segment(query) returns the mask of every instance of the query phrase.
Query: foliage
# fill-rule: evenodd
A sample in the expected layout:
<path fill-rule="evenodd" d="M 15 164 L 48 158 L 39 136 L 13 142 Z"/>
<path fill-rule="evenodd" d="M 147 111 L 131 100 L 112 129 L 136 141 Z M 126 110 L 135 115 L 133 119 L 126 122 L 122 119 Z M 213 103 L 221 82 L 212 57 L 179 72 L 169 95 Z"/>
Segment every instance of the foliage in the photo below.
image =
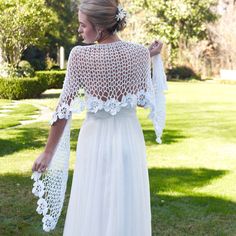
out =
<path fill-rule="evenodd" d="M 69 54 L 70 49 L 77 43 L 78 39 L 78 31 L 77 33 L 78 28 L 77 1 L 67 0 L 60 0 L 62 1 L 54 0 L 46 0 L 46 5 L 51 8 L 54 13 L 57 17 L 54 26 L 51 30 L 47 32 L 45 36 L 47 43 L 44 48 L 52 59 L 57 59 L 57 52 L 59 47 L 61 46 L 65 47 L 67 53 Z"/>
<path fill-rule="evenodd" d="M 127 20 L 127 24 L 125 30 L 117 33 L 124 39 L 124 40 L 142 44 L 144 45 L 148 45 L 150 43 L 149 42 L 153 41 L 153 38 L 149 38 L 149 36 L 147 33 L 146 21 L 147 15 L 146 16 L 147 11 L 142 8 L 139 8 L 135 2 L 130 0 L 121 0 L 121 3 L 124 8 L 127 12 L 128 13 Z"/>
<path fill-rule="evenodd" d="M 51 66 L 50 60 L 54 64 L 58 59 L 58 55 L 59 47 L 62 46 L 65 48 L 65 57 L 67 58 L 72 47 L 79 42 L 77 28 L 78 30 L 77 1 L 67 0 L 60 0 L 62 1 L 54 0 L 46 0 L 46 4 L 53 12 L 56 17 L 54 22 L 51 28 L 46 33 L 44 39 L 44 44 L 39 46 L 30 47 L 23 53 L 23 57 L 22 59 L 30 61 L 31 65 L 33 66 L 35 70 L 41 70 L 50 69 L 52 65 Z"/>
<path fill-rule="evenodd" d="M 207 25 L 208 39 L 197 42 L 192 42 L 187 45 L 183 42 L 180 46 L 180 49 L 178 55 L 178 60 L 181 61 L 181 64 L 187 64 L 204 77 L 215 77 L 219 78 L 220 76 L 221 69 L 236 70 L 236 9 L 236 5 L 233 1 L 229 2 L 221 1 L 217 7 L 218 11 L 221 16 L 216 22 Z M 233 81 L 229 81 L 231 82 L 226 83 L 233 83 Z M 227 82 L 221 80 L 221 82 Z"/>
<path fill-rule="evenodd" d="M 47 81 L 48 87 L 49 89 L 54 88 L 62 88 L 65 75 L 65 71 L 55 71 L 51 70 L 53 71 L 38 71 L 36 72 L 36 76 L 39 78 L 45 79 Z"/>
<path fill-rule="evenodd" d="M 0 65 L 0 77 L 15 77 L 17 73 L 17 68 L 16 68 L 11 65 L 7 63 L 3 63 L 1 64 Z"/>
<path fill-rule="evenodd" d="M 46 52 L 43 48 L 43 46 L 40 46 L 40 48 L 36 46 L 29 46 L 24 52 L 22 56 L 22 60 L 26 60 L 30 62 L 30 63 L 34 69 L 35 70 L 45 70 L 47 66 L 46 63 Z"/>
<path fill-rule="evenodd" d="M 20 74 L 21 75 L 17 77 L 33 77 L 34 75 L 34 70 L 30 63 L 27 61 L 23 60 L 19 62 L 18 67 L 17 67 Z"/>
<path fill-rule="evenodd" d="M 47 88 L 47 83 L 46 79 L 40 78 L 34 77 L 36 78 L 1 78 L 0 76 L 0 98 L 7 99 L 21 99 L 39 97 L 41 93 L 45 91 Z"/>
<path fill-rule="evenodd" d="M 2 50 L 2 54 L 4 61 L 16 67 L 20 60 L 23 52 L 31 45 L 38 45 L 42 44 L 45 33 L 48 30 L 55 19 L 55 15 L 53 13 L 45 4 L 45 0 L 36 0 L 38 1 L 30 0 L 2 0 L 0 3 L 0 47 Z"/>
<path fill-rule="evenodd" d="M 212 46 L 213 50 L 211 50 L 211 55 L 209 56 L 212 62 L 212 69 L 219 72 L 219 68 L 229 69 L 234 70 L 236 69 L 236 46 L 235 48 L 236 42 L 236 2 L 230 1 L 232 2 L 228 2 L 227 6 L 222 13 L 221 17 L 217 23 L 209 25 L 208 29 L 209 37 L 209 44 Z M 212 57 L 217 57 L 220 62 L 218 64 L 213 61 L 215 59 Z"/>
<path fill-rule="evenodd" d="M 17 67 L 14 67 L 13 65 L 6 63 L 2 63 L 4 64 L 0 65 L 0 76 L 3 77 L 33 77 L 34 75 L 34 70 L 33 68 L 28 61 L 25 61 L 23 60 L 18 63 Z"/>
<path fill-rule="evenodd" d="M 216 4 L 216 0 L 174 0 L 176 1 L 168 0 L 150 0 L 144 1 L 138 0 L 134 0 L 136 7 L 133 12 L 146 11 L 145 25 L 150 38 L 156 38 L 158 34 L 161 37 L 166 41 L 169 46 L 170 54 L 170 63 L 173 63 L 176 56 L 177 49 L 179 48 L 179 43 L 181 39 L 187 42 L 191 40 L 199 40 L 204 39 L 207 35 L 206 24 L 214 21 L 217 19 L 217 15 L 213 12 L 212 7 Z"/>
<path fill-rule="evenodd" d="M 193 69 L 187 66 L 178 66 L 171 68 L 167 69 L 167 72 L 166 72 L 168 80 L 173 79 L 187 80 L 192 79 L 201 79 L 200 76 L 195 73 Z"/>

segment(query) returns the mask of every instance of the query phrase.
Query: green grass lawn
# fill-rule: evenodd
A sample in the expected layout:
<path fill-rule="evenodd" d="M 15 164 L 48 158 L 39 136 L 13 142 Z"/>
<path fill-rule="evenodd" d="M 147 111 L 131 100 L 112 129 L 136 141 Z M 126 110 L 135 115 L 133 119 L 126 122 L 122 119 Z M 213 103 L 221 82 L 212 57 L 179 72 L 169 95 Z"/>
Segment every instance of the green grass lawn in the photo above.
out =
<path fill-rule="evenodd" d="M 0 100 L 0 120 L 1 118 L 0 126 L 0 130 L 3 129 L 19 125 L 21 124 L 20 121 L 25 120 L 30 120 L 32 119 L 31 115 L 36 115 L 38 110 L 37 108 L 30 104 L 18 104 L 8 100 Z"/>
<path fill-rule="evenodd" d="M 155 144 L 155 136 L 152 125 L 146 118 L 148 112 L 139 108 L 138 113 L 143 129 L 147 147 L 147 153 L 150 181 L 152 212 L 152 224 L 153 236 L 182 235 L 203 235 L 232 236 L 236 235 L 236 117 L 236 86 L 232 85 L 197 82 L 199 83 L 170 82 L 167 94 L 167 120 L 166 127 L 163 137 L 163 144 L 159 145 Z M 30 171 L 33 161 L 44 147 L 49 127 L 47 122 L 40 122 L 13 128 L 0 130 L 0 235 L 6 236 L 17 235 L 46 235 L 41 228 L 41 218 L 35 211 L 37 199 L 31 194 L 32 184 Z M 69 180 L 63 212 L 56 229 L 47 235 L 62 235 L 74 164 L 77 136 L 84 117 L 84 113 L 75 117 L 72 130 L 72 155 L 70 166 Z M 26 100 L 32 104 L 44 105 L 51 108 L 56 105 L 58 90 L 46 92 L 42 99 Z M 0 100 L 0 107 L 6 104 L 7 100 Z M 24 108 L 26 113 L 29 108 Z"/>

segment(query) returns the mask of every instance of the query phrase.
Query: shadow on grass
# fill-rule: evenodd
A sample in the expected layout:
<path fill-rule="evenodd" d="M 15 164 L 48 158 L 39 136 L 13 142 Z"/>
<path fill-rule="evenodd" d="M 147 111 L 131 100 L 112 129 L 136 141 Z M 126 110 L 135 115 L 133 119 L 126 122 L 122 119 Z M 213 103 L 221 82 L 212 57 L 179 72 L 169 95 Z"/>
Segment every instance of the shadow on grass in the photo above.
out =
<path fill-rule="evenodd" d="M 162 143 L 165 144 L 170 144 L 178 142 L 182 139 L 188 138 L 186 137 L 188 136 L 184 136 L 180 130 L 177 130 L 165 129 L 162 138 Z M 154 130 L 152 130 L 144 129 L 143 132 L 145 140 L 145 142 L 147 146 L 152 146 L 150 145 L 156 144 L 156 135 Z"/>
<path fill-rule="evenodd" d="M 169 190 L 174 191 L 185 193 L 186 192 L 190 192 L 194 190 L 194 188 L 201 187 L 208 184 L 215 179 L 220 178 L 224 175 L 228 173 L 228 171 L 222 170 L 217 170 L 201 168 L 196 169 L 186 168 L 149 168 L 149 174 L 151 190 L 153 193 L 169 191 Z"/>
<path fill-rule="evenodd" d="M 163 168 L 159 169 L 150 169 L 151 200 L 152 202 L 152 221 L 153 235 L 189 235 L 188 232 L 192 235 L 236 235 L 234 234 L 225 234 L 226 230 L 236 233 L 236 229 L 229 227 L 236 217 L 236 203 L 227 200 L 222 198 L 195 193 L 195 195 L 190 193 L 194 188 L 203 186 L 227 173 L 226 171 L 220 171 L 208 169 L 174 169 Z M 42 230 L 41 217 L 35 212 L 37 199 L 31 192 L 33 182 L 30 179 L 30 173 L 22 175 L 13 174 L 9 174 L 1 176 L 0 181 L 1 192 L 0 193 L 0 204 L 1 208 L 0 215 L 1 224 L 0 229 L 0 235 L 8 236 L 15 235 L 62 235 L 71 185 L 73 172 L 69 170 L 69 180 L 63 210 L 56 229 L 51 233 L 46 234 Z M 172 195 L 173 192 L 181 193 L 181 195 Z M 222 234 L 214 234 L 214 232 L 222 232 Z M 161 192 L 157 195 L 157 190 Z"/>
<path fill-rule="evenodd" d="M 20 151 L 26 149 L 33 149 L 42 147 L 45 143 L 47 133 L 48 135 L 48 130 L 43 128 L 17 128 L 13 129 L 4 131 L 7 135 L 7 139 L 0 139 L 0 157 Z"/>
<path fill-rule="evenodd" d="M 153 236 L 164 235 L 224 235 L 236 235 L 236 227 L 235 223 L 236 217 L 236 203 L 220 197 L 212 196 L 202 193 L 198 193 L 197 188 L 200 188 L 209 184 L 213 181 L 224 176 L 229 171 L 221 170 L 217 170 L 201 168 L 197 169 L 183 168 L 151 168 L 149 171 L 152 212 L 152 224 Z"/>
<path fill-rule="evenodd" d="M 32 126 L 23 126 L 13 129 L 5 130 L 1 131 L 2 137 L 8 137 L 5 139 L 0 137 L 0 157 L 18 152 L 26 149 L 31 150 L 39 148 L 43 148 L 45 146 L 49 130 L 48 124 L 42 123 L 37 123 Z M 168 129 L 164 131 L 162 140 L 164 144 L 170 144 L 178 141 L 182 139 L 186 138 L 186 136 L 182 135 L 180 131 L 176 130 L 170 130 Z M 71 151 L 75 151 L 76 149 L 78 135 L 80 130 L 79 128 L 83 120 L 78 120 L 80 121 L 76 122 L 76 127 L 71 128 Z M 147 146 L 155 145 L 157 144 L 155 140 L 156 139 L 155 132 L 152 130 L 143 129 L 145 130 L 143 131 L 145 140 Z"/>
<path fill-rule="evenodd" d="M 41 94 L 40 99 L 56 98 L 59 98 L 61 91 L 60 89 L 60 91 L 56 91 L 52 92 L 50 90 L 50 93 L 45 93 Z"/>
<path fill-rule="evenodd" d="M 4 139 L 0 138 L 0 157 L 24 150 L 29 149 L 27 150 L 32 150 L 38 148 L 42 148 L 45 146 L 49 130 L 48 126 L 44 124 L 44 125 L 39 124 L 38 126 L 32 127 L 28 127 L 26 126 L 9 130 L 3 131 L 8 135 L 7 139 Z M 77 137 L 78 137 L 79 129 L 77 128 L 72 128 L 71 131 L 71 149 L 72 151 L 76 149 Z M 36 127 L 40 127 L 41 128 L 36 128 Z"/>
<path fill-rule="evenodd" d="M 152 203 L 152 236 L 187 236 L 191 235 L 198 236 L 232 236 L 236 235 L 236 203 L 232 201 L 218 197 L 203 195 L 192 195 L 178 196 L 163 194 L 159 194 L 158 197 L 151 195 Z"/>

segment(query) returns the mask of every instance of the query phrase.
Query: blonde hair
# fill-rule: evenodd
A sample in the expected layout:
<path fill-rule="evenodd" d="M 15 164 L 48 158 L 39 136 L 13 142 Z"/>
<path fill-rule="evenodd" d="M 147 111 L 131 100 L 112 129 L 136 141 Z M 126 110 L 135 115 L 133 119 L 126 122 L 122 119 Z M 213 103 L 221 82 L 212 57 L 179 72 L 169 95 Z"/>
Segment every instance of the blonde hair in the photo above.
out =
<path fill-rule="evenodd" d="M 118 0 L 82 0 L 79 6 L 79 10 L 84 13 L 87 17 L 89 22 L 95 27 L 97 26 L 103 28 L 109 32 L 111 34 L 115 32 L 121 31 L 125 28 L 126 24 L 126 17 L 125 17 L 121 20 L 117 21 L 116 16 L 118 12 L 118 8 L 117 8 L 119 3 Z"/>

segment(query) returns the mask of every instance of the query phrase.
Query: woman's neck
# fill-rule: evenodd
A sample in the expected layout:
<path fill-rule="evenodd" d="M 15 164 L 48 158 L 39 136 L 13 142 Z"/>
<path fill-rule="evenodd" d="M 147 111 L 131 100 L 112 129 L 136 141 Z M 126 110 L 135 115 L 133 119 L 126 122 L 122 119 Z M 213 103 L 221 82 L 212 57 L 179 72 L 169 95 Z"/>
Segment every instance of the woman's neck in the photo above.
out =
<path fill-rule="evenodd" d="M 120 38 L 116 35 L 118 34 L 111 34 L 113 35 L 108 35 L 99 40 L 98 39 L 98 44 L 104 44 L 111 43 L 116 41 L 120 41 Z"/>

